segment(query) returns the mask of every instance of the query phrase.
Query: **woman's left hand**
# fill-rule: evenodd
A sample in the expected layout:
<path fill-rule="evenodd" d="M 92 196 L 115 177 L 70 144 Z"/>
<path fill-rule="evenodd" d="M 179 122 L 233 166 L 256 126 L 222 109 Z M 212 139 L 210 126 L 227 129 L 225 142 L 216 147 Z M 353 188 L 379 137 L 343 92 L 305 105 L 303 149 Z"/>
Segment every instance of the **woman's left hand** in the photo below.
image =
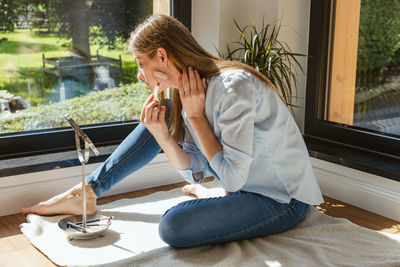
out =
<path fill-rule="evenodd" d="M 205 100 L 207 85 L 205 78 L 201 78 L 197 70 L 193 70 L 193 68 L 189 66 L 187 71 L 189 72 L 183 71 L 181 78 L 181 82 L 179 90 L 181 102 L 184 110 L 188 119 L 192 119 L 202 117 L 204 116 Z"/>

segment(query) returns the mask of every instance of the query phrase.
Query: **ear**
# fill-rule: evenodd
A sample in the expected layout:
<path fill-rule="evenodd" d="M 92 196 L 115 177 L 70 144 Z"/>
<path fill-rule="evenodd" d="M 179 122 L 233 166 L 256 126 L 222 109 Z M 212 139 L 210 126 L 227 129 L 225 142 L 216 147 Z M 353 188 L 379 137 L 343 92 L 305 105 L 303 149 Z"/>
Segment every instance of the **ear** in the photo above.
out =
<path fill-rule="evenodd" d="M 159 47 L 157 50 L 157 54 L 160 60 L 163 65 L 165 64 L 166 66 L 168 63 L 168 59 L 167 52 L 163 47 Z"/>

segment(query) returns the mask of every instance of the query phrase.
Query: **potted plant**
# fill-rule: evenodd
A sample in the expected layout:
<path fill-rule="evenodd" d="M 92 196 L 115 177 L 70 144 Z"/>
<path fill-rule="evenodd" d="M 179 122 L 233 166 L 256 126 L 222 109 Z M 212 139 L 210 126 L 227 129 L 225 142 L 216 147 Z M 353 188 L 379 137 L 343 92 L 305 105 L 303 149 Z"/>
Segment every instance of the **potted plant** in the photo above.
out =
<path fill-rule="evenodd" d="M 242 28 L 234 18 L 236 27 L 240 34 L 240 40 L 232 44 L 238 44 L 234 50 L 227 43 L 227 55 L 223 55 L 218 49 L 217 51 L 220 57 L 229 60 L 239 61 L 253 67 L 256 70 L 266 76 L 281 94 L 287 105 L 292 109 L 293 107 L 293 97 L 296 97 L 298 82 L 296 78 L 296 65 L 304 73 L 303 69 L 296 57 L 307 56 L 303 54 L 293 53 L 287 44 L 278 40 L 278 36 L 280 31 L 281 25 L 265 25 L 264 20 L 260 30 L 258 30 L 254 21 L 252 19 L 252 24 Z"/>

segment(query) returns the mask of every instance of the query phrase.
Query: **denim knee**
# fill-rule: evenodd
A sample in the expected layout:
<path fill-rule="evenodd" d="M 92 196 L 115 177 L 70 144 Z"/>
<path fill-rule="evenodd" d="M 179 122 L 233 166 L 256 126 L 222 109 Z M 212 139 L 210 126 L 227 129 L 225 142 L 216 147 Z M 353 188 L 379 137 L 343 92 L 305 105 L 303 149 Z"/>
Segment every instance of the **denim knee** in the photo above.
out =
<path fill-rule="evenodd" d="M 175 247 L 187 247 L 183 244 L 185 229 L 184 231 L 185 225 L 185 220 L 183 216 L 179 215 L 179 212 L 173 212 L 177 208 L 172 208 L 166 212 L 163 217 L 159 225 L 159 235 L 162 240 L 170 246 Z"/>

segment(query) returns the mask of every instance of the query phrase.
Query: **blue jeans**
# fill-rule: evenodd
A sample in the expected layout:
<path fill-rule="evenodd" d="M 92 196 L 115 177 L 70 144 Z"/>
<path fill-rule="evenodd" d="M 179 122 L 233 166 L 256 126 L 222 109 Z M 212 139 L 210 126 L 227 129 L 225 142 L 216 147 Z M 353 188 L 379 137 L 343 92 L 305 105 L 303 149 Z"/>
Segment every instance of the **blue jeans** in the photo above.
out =
<path fill-rule="evenodd" d="M 107 191 L 114 185 L 132 173 L 144 166 L 157 156 L 161 149 L 155 139 L 141 122 L 123 141 L 109 157 L 104 161 L 105 162 L 86 178 L 86 182 L 91 186 L 97 197 L 100 197 L 103 193 Z"/>
<path fill-rule="evenodd" d="M 293 199 L 288 203 L 280 203 L 268 197 L 254 193 L 242 191 L 237 191 L 227 196 L 204 199 L 195 199 L 183 202 L 169 209 L 164 215 L 159 225 L 159 235 L 168 245 L 176 247 L 192 247 L 260 237 L 286 231 L 299 223 L 307 212 L 309 205 Z M 85 179 L 98 197 L 128 175 L 141 168 L 153 159 L 161 150 L 155 139 L 143 125 L 139 124 L 118 147 L 101 166 Z M 214 171 L 210 168 L 210 172 L 217 177 Z"/>

